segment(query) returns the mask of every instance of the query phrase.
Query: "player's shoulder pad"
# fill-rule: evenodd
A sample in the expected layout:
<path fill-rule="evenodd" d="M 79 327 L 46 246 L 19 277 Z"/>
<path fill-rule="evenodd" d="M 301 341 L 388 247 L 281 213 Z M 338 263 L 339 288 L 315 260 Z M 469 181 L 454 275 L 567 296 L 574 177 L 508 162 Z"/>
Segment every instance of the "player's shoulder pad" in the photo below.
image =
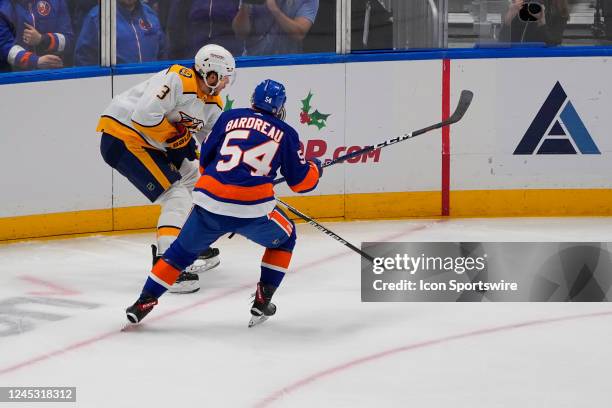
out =
<path fill-rule="evenodd" d="M 222 111 L 224 106 L 222 98 L 218 95 L 214 95 L 210 96 L 208 95 L 204 95 L 203 98 L 204 103 L 208 105 L 208 104 L 217 105 Z"/>
<path fill-rule="evenodd" d="M 173 73 L 177 74 L 181 81 L 183 90 L 183 94 L 192 94 L 197 95 L 197 82 L 195 76 L 195 72 L 191 69 L 178 64 L 174 64 L 168 69 L 167 74 Z"/>

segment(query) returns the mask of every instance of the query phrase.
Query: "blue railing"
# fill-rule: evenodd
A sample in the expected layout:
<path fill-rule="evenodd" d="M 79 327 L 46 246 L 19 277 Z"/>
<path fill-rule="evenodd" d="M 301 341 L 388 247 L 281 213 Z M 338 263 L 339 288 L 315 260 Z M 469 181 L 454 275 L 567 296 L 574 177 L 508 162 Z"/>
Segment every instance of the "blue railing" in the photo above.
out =
<path fill-rule="evenodd" d="M 506 46 L 499 44 L 493 47 L 460 48 L 452 49 L 404 50 L 400 51 L 388 50 L 355 52 L 348 54 L 325 53 L 259 57 L 237 57 L 237 68 L 323 64 L 354 63 L 376 61 L 396 61 L 450 59 L 484 59 L 517 58 L 585 57 L 605 57 L 612 56 L 612 47 L 606 46 L 562 47 L 549 47 L 520 45 Z M 78 67 L 55 70 L 42 70 L 6 73 L 0 74 L 0 85 L 33 82 L 73 79 L 117 75 L 126 75 L 152 73 L 162 70 L 175 63 L 190 65 L 191 60 L 165 61 L 137 64 L 126 64 L 110 68 L 102 67 Z"/>

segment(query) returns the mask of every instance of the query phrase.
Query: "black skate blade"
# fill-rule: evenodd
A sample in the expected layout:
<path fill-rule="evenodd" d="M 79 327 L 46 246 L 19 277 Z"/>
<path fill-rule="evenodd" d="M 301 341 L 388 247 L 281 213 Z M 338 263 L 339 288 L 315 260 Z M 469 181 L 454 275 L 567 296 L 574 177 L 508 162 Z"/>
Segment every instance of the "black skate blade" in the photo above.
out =
<path fill-rule="evenodd" d="M 260 316 L 252 316 L 249 322 L 248 327 L 250 328 L 260 324 L 266 321 L 269 317 L 269 316 L 262 315 Z"/>

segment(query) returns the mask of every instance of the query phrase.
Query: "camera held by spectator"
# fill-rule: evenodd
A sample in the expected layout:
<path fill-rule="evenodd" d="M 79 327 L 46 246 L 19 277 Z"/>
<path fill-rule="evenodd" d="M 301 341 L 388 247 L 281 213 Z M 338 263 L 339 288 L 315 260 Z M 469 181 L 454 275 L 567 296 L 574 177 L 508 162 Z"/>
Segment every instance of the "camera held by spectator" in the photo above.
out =
<path fill-rule="evenodd" d="M 542 13 L 544 9 L 544 5 L 537 1 L 532 1 L 527 3 L 523 3 L 519 11 L 519 20 L 526 22 L 532 22 L 541 21 L 545 19 L 544 13 Z"/>
<path fill-rule="evenodd" d="M 521 43 L 525 42 L 544 43 L 549 46 L 554 45 L 559 45 L 562 43 L 563 33 L 569 19 L 569 6 L 566 0 L 511 0 L 507 11 L 502 20 L 502 28 L 500 32 L 500 40 L 506 42 Z"/>

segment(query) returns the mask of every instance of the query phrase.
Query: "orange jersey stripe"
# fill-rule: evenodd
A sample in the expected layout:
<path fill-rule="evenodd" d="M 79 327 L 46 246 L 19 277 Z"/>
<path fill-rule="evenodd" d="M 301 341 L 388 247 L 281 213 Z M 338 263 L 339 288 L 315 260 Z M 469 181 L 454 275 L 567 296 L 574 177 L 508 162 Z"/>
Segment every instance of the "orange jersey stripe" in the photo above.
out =
<path fill-rule="evenodd" d="M 252 201 L 260 200 L 273 197 L 274 193 L 272 183 L 268 183 L 256 186 L 240 186 L 225 184 L 208 175 L 202 175 L 194 187 L 203 189 L 220 198 L 235 200 Z"/>
<path fill-rule="evenodd" d="M 128 150 L 137 157 L 137 159 L 141 162 L 160 184 L 166 190 L 170 187 L 171 183 L 150 155 L 146 152 L 145 146 L 151 147 L 144 140 L 136 131 L 108 116 L 102 116 L 99 121 L 97 131 L 106 133 L 121 140 L 125 143 Z"/>
<path fill-rule="evenodd" d="M 124 141 L 129 148 L 141 147 L 145 146 L 148 147 L 152 147 L 137 131 L 109 116 L 102 116 L 99 120 L 96 130 L 98 132 L 103 132 L 111 135 Z"/>
<path fill-rule="evenodd" d="M 177 237 L 180 232 L 181 228 L 178 227 L 166 226 L 157 229 L 157 236 L 158 238 L 162 236 L 172 236 Z"/>
<path fill-rule="evenodd" d="M 54 50 L 56 46 L 56 42 L 55 37 L 53 34 L 49 33 L 47 33 L 47 35 L 50 39 L 49 48 L 48 46 L 47 51 L 52 51 Z"/>
<path fill-rule="evenodd" d="M 148 154 L 144 148 L 132 149 L 127 143 L 128 148 L 138 159 L 147 169 L 163 187 L 164 191 L 170 188 L 171 184 L 166 176 L 156 163 L 152 157 Z"/>
<path fill-rule="evenodd" d="M 24 67 L 28 65 L 29 59 L 31 58 L 32 54 L 32 52 L 26 52 L 22 57 L 19 63 L 19 65 L 24 66 Z"/>
<path fill-rule="evenodd" d="M 290 221 L 285 218 L 281 213 L 276 210 L 274 210 L 269 214 L 269 218 L 278 224 L 287 234 L 287 235 L 291 235 L 291 234 L 293 230 L 293 226 Z"/>
<path fill-rule="evenodd" d="M 293 191 L 299 193 L 303 191 L 309 190 L 315 187 L 319 179 L 319 172 L 317 167 L 313 162 L 308 162 L 310 167 L 308 172 L 303 180 L 299 183 L 295 185 L 290 187 Z"/>
<path fill-rule="evenodd" d="M 177 73 L 182 83 L 183 91 L 184 94 L 196 94 L 198 91 L 198 87 L 195 73 L 192 69 L 185 67 L 181 65 L 175 64 L 168 69 L 168 72 L 172 72 Z"/>
<path fill-rule="evenodd" d="M 218 106 L 222 111 L 223 109 L 223 102 L 220 96 L 217 95 L 213 96 L 204 96 L 204 98 L 200 98 L 204 100 L 206 104 L 214 104 Z"/>
<path fill-rule="evenodd" d="M 293 253 L 287 251 L 276 249 L 272 249 L 268 248 L 264 253 L 262 260 L 262 262 L 267 264 L 277 266 L 286 269 L 289 267 L 290 261 Z"/>
<path fill-rule="evenodd" d="M 195 70 L 177 64 L 172 66 L 168 69 L 168 73 L 171 72 L 177 73 L 181 81 L 183 89 L 183 94 L 196 94 L 199 99 L 208 104 L 209 103 L 216 104 L 221 109 L 223 109 L 223 99 L 218 95 L 206 95 L 197 83 Z"/>
<path fill-rule="evenodd" d="M 166 118 L 163 118 L 161 122 L 157 124 L 152 126 L 148 126 L 140 124 L 132 120 L 132 123 L 137 130 L 148 136 L 161 143 L 165 142 L 169 139 L 179 135 L 179 133 L 175 126 L 170 123 Z"/>
<path fill-rule="evenodd" d="M 159 259 L 152 269 L 151 273 L 164 282 L 169 285 L 173 285 L 179 277 L 180 271 L 169 264 L 163 259 Z"/>

